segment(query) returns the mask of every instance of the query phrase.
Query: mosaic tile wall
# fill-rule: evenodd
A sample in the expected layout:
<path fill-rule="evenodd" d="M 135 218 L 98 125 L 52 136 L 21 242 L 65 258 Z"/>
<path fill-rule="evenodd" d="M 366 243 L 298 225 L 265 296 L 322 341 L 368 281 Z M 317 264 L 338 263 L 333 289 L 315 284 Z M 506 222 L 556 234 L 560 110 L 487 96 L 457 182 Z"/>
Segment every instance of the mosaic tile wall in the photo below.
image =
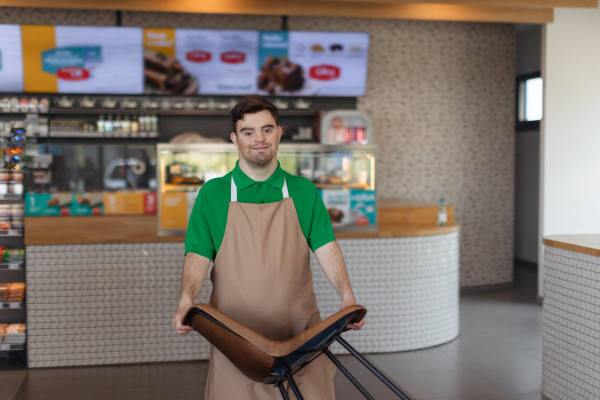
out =
<path fill-rule="evenodd" d="M 378 187 L 380 197 L 397 197 L 433 202 L 442 197 L 455 206 L 456 218 L 462 225 L 460 286 L 475 286 L 512 282 L 513 260 L 515 134 L 514 130 L 515 24 L 383 20 L 350 18 L 289 17 L 288 28 L 294 30 L 342 31 L 361 31 L 371 34 L 367 95 L 359 98 L 359 108 L 373 115 L 376 130 L 375 141 L 379 146 Z M 210 15 L 140 12 L 123 12 L 123 25 L 147 26 L 248 29 L 281 29 L 281 19 L 271 16 Z M 108 12 L 41 10 L 14 8 L 0 8 L 0 23 L 114 24 L 115 14 Z"/>
<path fill-rule="evenodd" d="M 181 243 L 51 246 L 27 246 L 27 288 L 28 364 L 29 368 L 208 359 L 209 345 L 196 332 L 181 338 L 174 331 L 170 321 L 177 307 L 184 247 Z M 346 333 L 345 338 L 361 352 L 386 352 L 428 347 L 449 341 L 458 336 L 458 280 L 459 234 L 452 234 L 418 238 L 341 240 L 340 244 L 345 255 L 357 300 L 369 310 L 367 324 L 363 331 Z M 311 263 L 318 303 L 324 318 L 339 310 L 340 298 L 329 283 L 312 254 Z M 212 284 L 207 280 L 196 302 L 207 302 Z M 340 353 L 343 349 L 336 347 L 333 352 Z"/>
<path fill-rule="evenodd" d="M 543 320 L 544 324 L 542 394 L 551 400 L 600 399 L 600 388 L 598 384 L 600 380 L 600 298 L 597 291 L 600 286 L 600 257 L 593 256 L 547 246 L 545 252 Z"/>

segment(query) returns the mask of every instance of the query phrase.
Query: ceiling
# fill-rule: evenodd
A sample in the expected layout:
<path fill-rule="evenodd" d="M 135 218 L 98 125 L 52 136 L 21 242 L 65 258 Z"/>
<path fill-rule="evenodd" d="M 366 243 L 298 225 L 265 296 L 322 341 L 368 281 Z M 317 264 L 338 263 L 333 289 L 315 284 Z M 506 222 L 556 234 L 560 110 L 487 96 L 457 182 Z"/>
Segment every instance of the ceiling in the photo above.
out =
<path fill-rule="evenodd" d="M 553 21 L 555 8 L 598 8 L 598 0 L 100 0 L 54 0 L 50 2 L 46 0 L 0 0 L 0 6 L 50 8 L 93 9 L 105 10 L 179 12 L 229 14 L 247 14 L 305 16 L 350 17 L 427 20 L 484 22 L 529 23 L 547 23 Z"/>

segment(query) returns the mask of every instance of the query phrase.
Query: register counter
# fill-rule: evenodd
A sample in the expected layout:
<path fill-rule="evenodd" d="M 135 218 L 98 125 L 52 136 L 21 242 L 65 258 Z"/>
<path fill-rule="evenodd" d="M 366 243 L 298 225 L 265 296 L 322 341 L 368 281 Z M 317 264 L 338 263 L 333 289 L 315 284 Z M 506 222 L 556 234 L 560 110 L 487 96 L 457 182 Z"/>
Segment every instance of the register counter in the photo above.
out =
<path fill-rule="evenodd" d="M 156 216 L 106 217 L 26 217 L 28 360 L 29 368 L 42 367 L 195 360 L 208 358 L 210 345 L 196 333 L 183 337 L 176 336 L 170 321 L 176 309 L 184 252 L 183 237 L 158 237 Z M 449 225 L 436 227 L 430 216 L 436 206 L 396 200 L 380 200 L 379 205 L 379 232 L 364 234 L 336 234 L 345 258 L 357 301 L 368 309 L 367 323 L 363 331 L 347 333 L 347 340 L 363 353 L 391 352 L 424 348 L 450 341 L 458 335 L 459 254 L 459 226 L 454 223 L 452 208 L 449 208 Z M 315 291 L 324 318 L 339 310 L 340 299 L 323 274 L 315 258 L 311 255 Z M 208 279 L 195 302 L 208 302 L 211 285 Z M 342 353 L 343 349 L 334 347 L 334 352 Z"/>
<path fill-rule="evenodd" d="M 543 321 L 544 327 L 542 377 L 542 392 L 545 398 L 553 400 L 572 399 L 596 399 L 600 398 L 600 298 L 600 235 L 553 235 L 544 238 L 544 282 Z"/>

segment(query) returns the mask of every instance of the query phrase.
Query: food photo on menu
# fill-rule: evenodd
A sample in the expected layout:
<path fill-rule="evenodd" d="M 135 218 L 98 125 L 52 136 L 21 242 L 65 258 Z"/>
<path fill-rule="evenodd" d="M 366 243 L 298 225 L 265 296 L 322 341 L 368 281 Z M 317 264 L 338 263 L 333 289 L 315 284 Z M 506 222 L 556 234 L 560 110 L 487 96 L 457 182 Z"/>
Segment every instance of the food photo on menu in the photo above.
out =
<path fill-rule="evenodd" d="M 178 60 L 161 52 L 154 50 L 144 49 L 144 93 L 149 94 L 165 94 L 169 95 L 178 94 L 196 94 L 198 90 L 199 84 L 196 77 L 189 73 L 181 64 Z"/>

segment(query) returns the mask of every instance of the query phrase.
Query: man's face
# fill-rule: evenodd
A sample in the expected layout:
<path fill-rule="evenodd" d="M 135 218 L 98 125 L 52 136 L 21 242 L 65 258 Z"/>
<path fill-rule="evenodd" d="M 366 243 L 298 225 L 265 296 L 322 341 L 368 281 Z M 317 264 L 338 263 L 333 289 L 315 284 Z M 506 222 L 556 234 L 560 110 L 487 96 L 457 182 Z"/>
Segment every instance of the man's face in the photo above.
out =
<path fill-rule="evenodd" d="M 264 110 L 253 114 L 244 114 L 242 120 L 237 121 L 236 126 L 236 132 L 231 134 L 231 138 L 235 145 L 238 149 L 241 157 L 250 164 L 257 166 L 264 166 L 268 164 L 276 157 L 279 143 L 282 133 L 281 127 L 277 126 L 274 118 L 268 110 Z"/>

